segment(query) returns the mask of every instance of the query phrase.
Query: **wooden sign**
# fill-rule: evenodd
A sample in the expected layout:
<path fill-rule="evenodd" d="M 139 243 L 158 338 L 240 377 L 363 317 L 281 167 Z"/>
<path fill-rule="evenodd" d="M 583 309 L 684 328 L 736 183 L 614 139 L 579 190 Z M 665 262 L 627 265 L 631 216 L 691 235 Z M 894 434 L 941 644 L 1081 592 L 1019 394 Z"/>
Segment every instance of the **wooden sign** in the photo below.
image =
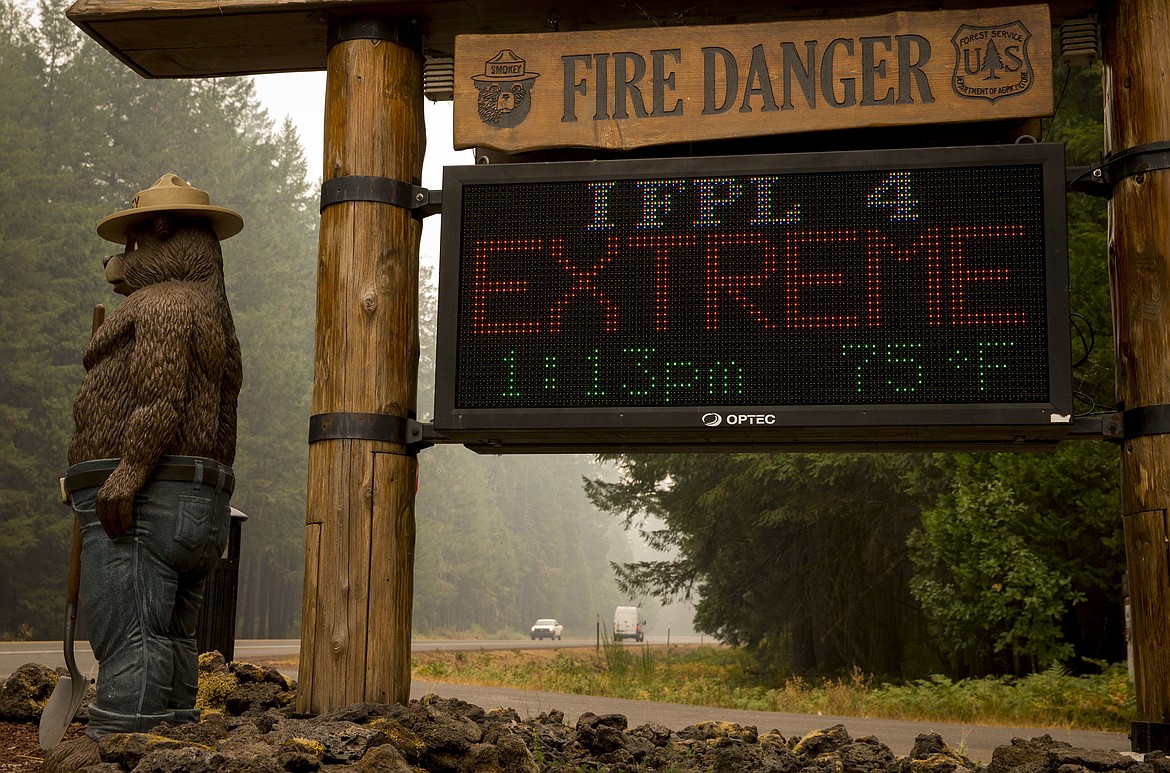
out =
<path fill-rule="evenodd" d="M 480 147 L 512 152 L 558 147 L 625 149 L 668 143 L 851 128 L 1018 119 L 1052 114 L 1050 20 L 1047 5 L 1026 6 L 893 14 L 851 19 L 821 19 L 760 24 L 509 35 L 459 35 L 455 47 L 454 147 Z"/>

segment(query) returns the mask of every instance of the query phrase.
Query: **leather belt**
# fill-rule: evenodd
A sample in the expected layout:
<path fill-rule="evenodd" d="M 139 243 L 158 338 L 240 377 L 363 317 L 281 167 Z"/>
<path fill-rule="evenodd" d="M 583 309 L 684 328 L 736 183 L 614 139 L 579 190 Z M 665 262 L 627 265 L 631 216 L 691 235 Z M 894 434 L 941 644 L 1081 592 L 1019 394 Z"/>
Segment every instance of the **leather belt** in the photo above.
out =
<path fill-rule="evenodd" d="M 233 469 L 210 459 L 197 460 L 202 464 L 197 463 L 195 457 L 172 457 L 164 456 L 150 473 L 148 480 L 172 481 L 213 486 L 219 485 L 222 481 L 221 490 L 229 494 L 233 493 L 235 480 Z M 107 459 L 80 463 L 70 468 L 64 479 L 64 488 L 69 493 L 83 489 L 102 485 L 118 465 L 119 459 Z M 197 472 L 201 468 L 201 475 L 197 478 Z"/>

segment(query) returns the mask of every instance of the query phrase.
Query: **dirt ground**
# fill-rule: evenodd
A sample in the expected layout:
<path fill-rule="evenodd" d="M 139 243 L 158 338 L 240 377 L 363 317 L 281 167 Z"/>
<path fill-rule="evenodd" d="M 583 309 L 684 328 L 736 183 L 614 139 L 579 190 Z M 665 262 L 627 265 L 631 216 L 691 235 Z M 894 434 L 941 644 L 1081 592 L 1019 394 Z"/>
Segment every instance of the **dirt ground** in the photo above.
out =
<path fill-rule="evenodd" d="M 0 721 L 0 773 L 42 773 L 43 753 L 39 746 L 38 727 L 35 723 L 12 723 Z M 81 734 L 85 730 L 82 725 L 74 723 L 66 733 L 64 741 Z"/>

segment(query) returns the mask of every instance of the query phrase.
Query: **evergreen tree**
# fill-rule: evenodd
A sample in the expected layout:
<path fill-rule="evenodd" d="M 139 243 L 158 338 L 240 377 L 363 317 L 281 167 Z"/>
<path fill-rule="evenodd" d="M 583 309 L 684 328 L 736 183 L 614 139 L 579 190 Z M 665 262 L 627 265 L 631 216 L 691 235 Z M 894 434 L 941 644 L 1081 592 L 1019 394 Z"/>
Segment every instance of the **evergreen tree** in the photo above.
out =
<path fill-rule="evenodd" d="M 676 455 L 628 455 L 617 459 L 623 478 L 614 484 L 594 479 L 586 487 L 594 503 L 623 517 L 628 527 L 643 524 L 646 516 L 658 517 L 666 526 L 646 536 L 655 548 L 678 548 L 677 559 L 629 564 L 618 569 L 622 589 L 633 596 L 644 591 L 661 599 L 697 594 L 696 627 L 730 644 L 744 646 L 756 654 L 763 666 L 806 673 L 830 673 L 853 665 L 890 675 L 919 675 L 935 664 L 924 656 L 921 632 L 907 588 L 910 569 L 905 540 L 916 520 L 921 501 L 905 493 L 908 477 L 919 458 L 911 455 L 785 454 Z"/>
<path fill-rule="evenodd" d="M 224 243 L 225 278 L 243 354 L 244 384 L 240 399 L 234 506 L 249 516 L 243 527 L 237 637 L 297 635 L 302 591 L 308 422 L 312 391 L 318 210 L 302 150 L 292 124 L 273 127 L 249 79 L 149 80 L 139 77 L 66 20 L 64 0 L 41 0 L 36 25 L 25 6 L 0 0 L 0 197 L 0 259 L 5 267 L 0 293 L 0 363 L 0 418 L 9 430 L 0 436 L 0 638 L 51 638 L 60 632 L 72 517 L 59 501 L 57 479 L 64 472 L 74 394 L 82 376 L 81 357 L 89 335 L 91 307 L 99 301 L 112 309 L 121 301 L 103 280 L 101 258 L 119 248 L 98 238 L 93 226 L 167 172 L 174 172 L 245 216 L 245 231 Z M 421 453 L 416 592 L 419 628 L 527 629 L 536 615 L 557 614 L 579 632 L 617 600 L 608 563 L 607 521 L 588 503 L 576 482 L 589 466 L 588 458 L 496 460 L 454 448 L 435 448 Z M 433 343 L 423 346 L 421 413 L 430 412 L 434 365 Z M 423 281 L 423 335 L 434 342 L 433 282 Z"/>
<path fill-rule="evenodd" d="M 856 457 L 849 455 L 619 456 L 620 482 L 593 481 L 587 489 L 594 502 L 617 515 L 632 529 L 652 515 L 667 525 L 650 536 L 654 543 L 680 551 L 674 560 L 626 564 L 618 570 L 623 589 L 663 596 L 698 592 L 697 628 L 754 651 L 770 665 L 805 672 L 825 672 L 853 665 L 889 674 L 915 675 L 936 667 L 957 674 L 1022 672 L 1060 661 L 1075 668 L 1091 668 L 1093 660 L 1119 660 L 1123 653 L 1120 589 L 1124 560 L 1120 527 L 1116 448 L 1102 442 L 1068 440 L 1051 453 Z M 1075 193 L 1069 197 L 1070 282 L 1076 322 L 1073 385 L 1082 414 L 1102 411 L 1112 387 L 1112 346 L 1105 244 L 1105 209 L 1100 201 Z M 1093 162 L 1102 148 L 1099 70 L 1058 71 L 1057 79 L 1066 78 L 1059 114 L 1046 127 L 1050 139 L 1067 143 L 1070 164 Z"/>
<path fill-rule="evenodd" d="M 1121 587 L 1125 561 L 1122 532 L 1117 447 L 1098 441 L 1065 441 L 1049 454 L 970 454 L 932 457 L 932 477 L 945 483 L 943 496 L 927 514 L 915 542 L 918 573 L 914 589 L 932 626 L 937 645 L 958 675 L 1028 671 L 1058 660 L 1075 669 L 1093 668 L 1092 661 L 1124 659 L 1123 613 Z M 1074 192 L 1068 196 L 1070 297 L 1074 316 L 1073 391 L 1081 414 L 1108 412 L 1113 388 L 1113 344 L 1106 252 L 1106 208 L 1103 200 Z M 1055 79 L 1062 84 L 1057 115 L 1046 124 L 1047 140 L 1065 142 L 1069 166 L 1095 163 L 1103 146 L 1100 67 L 1070 69 L 1060 64 Z M 994 534 L 996 545 L 1019 544 L 1018 562 L 996 560 L 986 548 L 986 539 Z M 1015 608 L 1016 620 L 1006 619 L 1013 597 L 1027 601 L 1028 609 Z M 956 603 L 984 613 L 959 614 Z M 988 604 L 998 604 L 1003 614 L 991 614 Z M 986 581 L 981 589 L 971 583 L 978 577 Z"/>
<path fill-rule="evenodd" d="M 93 225 L 106 214 L 126 207 L 132 196 L 171 170 L 246 215 L 246 232 L 225 245 L 225 271 L 248 372 L 242 399 L 237 506 L 279 520 L 270 528 L 254 525 L 245 531 L 245 552 L 277 543 L 281 552 L 296 544 L 298 577 L 304 513 L 304 426 L 288 417 L 307 416 L 311 347 L 315 225 L 302 156 L 290 127 L 277 135 L 257 104 L 250 80 L 156 81 L 140 79 L 64 19 L 66 3 L 45 1 L 40 4 L 40 24 L 33 25 L 26 11 L 9 1 L 0 6 L 0 133 L 6 144 L 0 159 L 0 184 L 6 205 L 0 216 L 6 281 L 0 288 L 0 319 L 8 332 L 0 348 L 0 414 L 11 428 L 0 445 L 0 636 L 52 637 L 59 632 L 72 517 L 56 495 L 72 429 L 71 400 L 82 375 L 81 355 L 89 334 L 90 306 L 99 301 L 113 309 L 120 300 L 103 280 L 101 258 L 118 248 L 97 238 Z"/>

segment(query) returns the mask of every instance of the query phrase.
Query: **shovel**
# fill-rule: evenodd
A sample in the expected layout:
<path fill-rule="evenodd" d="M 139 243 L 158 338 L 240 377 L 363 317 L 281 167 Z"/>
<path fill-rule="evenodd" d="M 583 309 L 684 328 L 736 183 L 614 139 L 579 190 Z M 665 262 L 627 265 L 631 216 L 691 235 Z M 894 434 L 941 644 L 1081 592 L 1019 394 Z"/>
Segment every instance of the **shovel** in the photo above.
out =
<path fill-rule="evenodd" d="M 64 657 L 68 674 L 60 677 L 43 710 L 39 727 L 39 744 L 42 749 L 50 749 L 59 742 L 76 714 L 85 693 L 88 683 L 76 665 L 74 646 L 80 578 L 80 564 L 81 542 L 79 525 L 75 517 L 74 524 L 67 594 L 65 631 L 64 636 Z"/>
<path fill-rule="evenodd" d="M 39 744 L 42 749 L 50 749 L 59 742 L 76 714 L 85 693 L 88 683 L 76 664 L 74 647 L 80 580 L 81 539 L 79 523 L 75 515 L 72 539 L 66 602 L 66 618 L 64 636 L 64 657 L 68 674 L 60 677 L 42 712 L 39 728 Z M 98 304 L 94 306 L 91 335 L 96 332 L 104 320 L 104 305 Z"/>

